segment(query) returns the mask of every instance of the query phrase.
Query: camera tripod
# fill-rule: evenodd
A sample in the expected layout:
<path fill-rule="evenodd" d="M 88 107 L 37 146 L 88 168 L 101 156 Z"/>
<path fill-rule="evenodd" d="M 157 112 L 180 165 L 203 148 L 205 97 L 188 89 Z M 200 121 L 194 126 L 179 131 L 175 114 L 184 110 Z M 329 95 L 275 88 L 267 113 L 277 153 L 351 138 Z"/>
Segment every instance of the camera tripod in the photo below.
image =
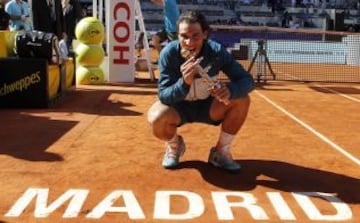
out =
<path fill-rule="evenodd" d="M 252 60 L 248 69 L 249 74 L 257 58 L 257 71 L 256 76 L 257 82 L 260 82 L 262 76 L 265 76 L 266 70 L 266 65 L 267 65 L 271 74 L 273 78 L 274 81 L 276 76 L 275 74 L 268 59 L 266 51 L 264 48 L 264 40 L 259 40 L 258 42 L 257 40 L 258 46 L 258 48 Z M 266 79 L 263 80 L 266 81 Z M 259 55 L 259 59 L 258 57 Z"/>

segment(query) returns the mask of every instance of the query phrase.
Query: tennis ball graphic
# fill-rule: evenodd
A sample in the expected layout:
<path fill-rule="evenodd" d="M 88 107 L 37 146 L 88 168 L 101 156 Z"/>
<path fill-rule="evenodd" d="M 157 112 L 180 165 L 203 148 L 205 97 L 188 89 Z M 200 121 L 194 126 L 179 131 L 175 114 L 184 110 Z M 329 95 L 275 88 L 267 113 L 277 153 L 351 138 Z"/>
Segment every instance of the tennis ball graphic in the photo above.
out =
<path fill-rule="evenodd" d="M 100 84 L 104 83 L 104 73 L 102 69 L 98 67 L 91 67 L 79 66 L 76 70 L 76 84 L 85 85 L 93 85 Z"/>
<path fill-rule="evenodd" d="M 93 17 L 85 17 L 78 22 L 75 28 L 75 35 L 78 40 L 83 43 L 88 44 L 100 44 L 103 40 L 105 35 L 104 26 L 97 18 Z"/>
<path fill-rule="evenodd" d="M 76 48 L 75 50 L 77 63 L 80 65 L 85 66 L 98 66 L 103 62 L 105 55 L 104 49 L 99 45 L 95 44 L 86 44 L 80 43 Z"/>

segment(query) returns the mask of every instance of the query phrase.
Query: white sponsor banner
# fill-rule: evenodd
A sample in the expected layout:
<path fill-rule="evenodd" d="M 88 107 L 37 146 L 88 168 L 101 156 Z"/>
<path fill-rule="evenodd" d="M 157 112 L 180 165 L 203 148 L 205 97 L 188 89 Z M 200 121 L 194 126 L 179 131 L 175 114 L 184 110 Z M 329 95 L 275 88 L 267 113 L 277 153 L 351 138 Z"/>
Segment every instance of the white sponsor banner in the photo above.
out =
<path fill-rule="evenodd" d="M 134 66 L 135 26 L 135 19 L 134 0 L 112 0 L 110 1 L 106 1 L 106 18 L 107 40 L 108 63 L 107 68 L 107 81 L 112 82 L 134 82 L 135 66 Z"/>
<path fill-rule="evenodd" d="M 317 63 L 330 64 L 345 64 L 346 60 L 346 44 L 341 42 L 337 43 L 316 42 L 294 41 L 290 41 L 268 40 L 264 46 L 264 50 L 265 49 L 270 62 L 278 62 L 301 63 Z M 255 55 L 256 50 L 258 49 L 258 45 L 257 41 L 251 41 L 251 54 Z"/>

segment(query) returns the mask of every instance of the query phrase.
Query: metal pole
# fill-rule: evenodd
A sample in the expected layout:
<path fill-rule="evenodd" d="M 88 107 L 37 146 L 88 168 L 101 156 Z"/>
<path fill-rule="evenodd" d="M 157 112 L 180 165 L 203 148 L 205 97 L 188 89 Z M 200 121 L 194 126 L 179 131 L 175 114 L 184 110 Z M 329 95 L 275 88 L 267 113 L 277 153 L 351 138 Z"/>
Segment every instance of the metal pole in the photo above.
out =
<path fill-rule="evenodd" d="M 102 24 L 103 22 L 103 13 L 104 9 L 103 11 L 104 7 L 104 3 L 103 0 L 99 0 L 99 8 L 98 6 L 99 20 Z"/>
<path fill-rule="evenodd" d="M 98 7 L 97 0 L 93 0 L 92 9 L 92 16 L 96 18 L 97 18 L 98 12 L 97 14 Z"/>

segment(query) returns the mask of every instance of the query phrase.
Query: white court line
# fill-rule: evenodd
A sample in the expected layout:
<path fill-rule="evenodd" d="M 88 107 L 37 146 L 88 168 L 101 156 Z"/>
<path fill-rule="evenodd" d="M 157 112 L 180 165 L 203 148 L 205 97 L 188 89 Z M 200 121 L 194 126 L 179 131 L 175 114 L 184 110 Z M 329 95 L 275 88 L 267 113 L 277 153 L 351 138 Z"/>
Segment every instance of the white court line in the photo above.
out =
<path fill-rule="evenodd" d="M 336 150 L 341 153 L 349 159 L 359 166 L 360 166 L 360 160 L 358 159 L 335 143 L 333 142 L 322 134 L 307 124 L 299 119 L 294 115 L 289 112 L 261 93 L 259 91 L 255 90 L 254 92 L 266 101 L 285 114 L 308 130 Z"/>
<path fill-rule="evenodd" d="M 324 89 L 328 91 L 336 94 L 348 99 L 358 103 L 360 103 L 360 99 L 358 99 L 354 97 L 352 97 L 348 95 L 341 93 L 335 90 L 329 88 L 325 86 L 317 85 L 314 86 Z"/>

